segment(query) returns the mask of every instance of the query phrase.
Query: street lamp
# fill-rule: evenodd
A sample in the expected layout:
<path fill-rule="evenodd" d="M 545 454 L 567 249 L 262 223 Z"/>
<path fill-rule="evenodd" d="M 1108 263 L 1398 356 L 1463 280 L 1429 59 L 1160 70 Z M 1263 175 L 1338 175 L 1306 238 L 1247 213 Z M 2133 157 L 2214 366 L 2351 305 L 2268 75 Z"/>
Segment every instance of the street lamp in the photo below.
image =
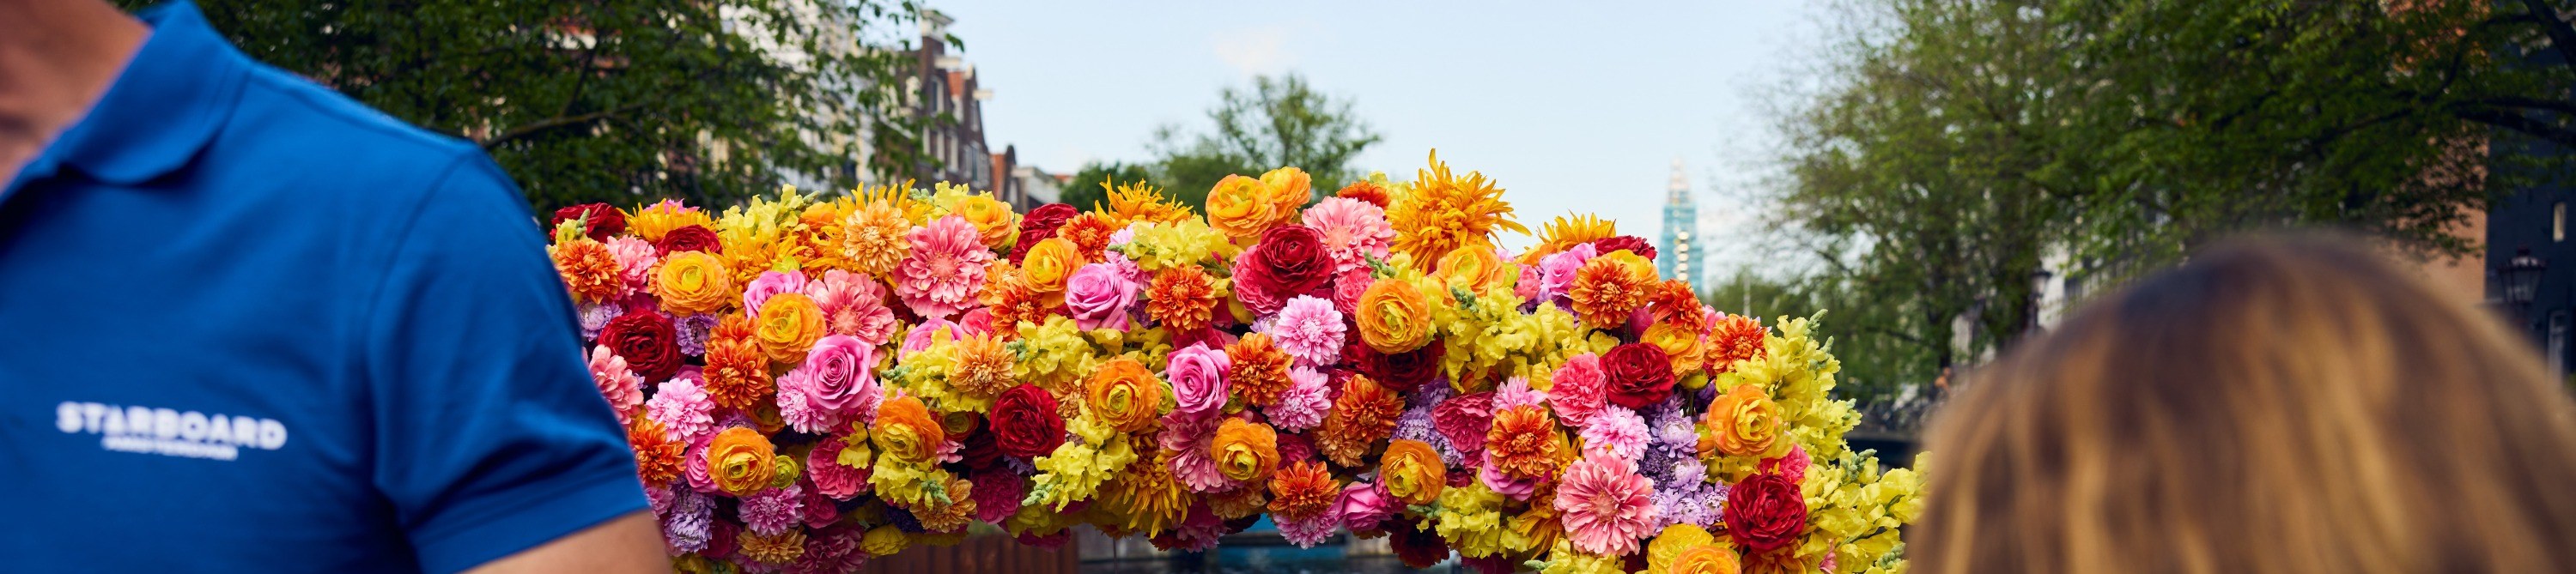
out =
<path fill-rule="evenodd" d="M 2508 260 L 2501 270 L 2500 276 L 2504 281 L 2503 295 L 2505 302 L 2519 310 L 2526 308 L 2534 301 L 2546 263 L 2543 259 L 2531 255 L 2528 246 L 2517 248 L 2516 255 Z"/>

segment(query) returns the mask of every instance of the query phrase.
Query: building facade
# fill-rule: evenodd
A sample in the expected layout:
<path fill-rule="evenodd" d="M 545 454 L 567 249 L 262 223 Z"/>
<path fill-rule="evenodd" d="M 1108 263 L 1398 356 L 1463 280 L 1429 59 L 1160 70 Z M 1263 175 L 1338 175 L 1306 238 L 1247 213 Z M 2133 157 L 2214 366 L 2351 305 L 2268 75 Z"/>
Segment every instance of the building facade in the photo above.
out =
<path fill-rule="evenodd" d="M 1662 230 L 1657 245 L 1658 256 L 1656 260 L 1659 274 L 1666 279 L 1682 279 L 1697 285 L 1704 284 L 1705 255 L 1700 248 L 1699 221 L 1695 201 L 1690 192 L 1683 161 L 1677 157 L 1672 164 L 1667 200 L 1663 209 Z"/>

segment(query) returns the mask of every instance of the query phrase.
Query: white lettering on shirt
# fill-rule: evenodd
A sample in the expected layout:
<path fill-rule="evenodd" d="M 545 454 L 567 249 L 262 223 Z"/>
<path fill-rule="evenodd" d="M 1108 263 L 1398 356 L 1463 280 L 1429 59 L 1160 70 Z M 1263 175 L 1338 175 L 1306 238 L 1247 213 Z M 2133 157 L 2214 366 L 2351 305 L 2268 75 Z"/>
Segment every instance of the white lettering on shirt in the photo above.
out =
<path fill-rule="evenodd" d="M 277 450 L 287 442 L 287 428 L 278 420 L 237 415 L 213 414 L 164 408 L 68 401 L 57 405 L 57 428 L 67 434 L 100 434 L 102 448 L 111 451 L 228 461 L 237 459 L 244 449 Z"/>

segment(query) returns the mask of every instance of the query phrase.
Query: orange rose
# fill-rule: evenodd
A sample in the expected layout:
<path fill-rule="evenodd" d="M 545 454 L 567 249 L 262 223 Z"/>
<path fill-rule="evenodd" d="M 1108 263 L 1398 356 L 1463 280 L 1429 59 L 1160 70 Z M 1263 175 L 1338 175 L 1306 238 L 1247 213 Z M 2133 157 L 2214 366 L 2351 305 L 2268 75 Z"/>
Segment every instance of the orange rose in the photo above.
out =
<path fill-rule="evenodd" d="M 1119 357 L 1101 364 L 1085 383 L 1084 408 L 1097 420 L 1123 432 L 1132 432 L 1145 429 L 1160 415 L 1171 394 L 1167 386 L 1140 362 L 1130 357 Z"/>
<path fill-rule="evenodd" d="M 1275 470 L 1279 461 L 1276 432 L 1267 424 L 1250 422 L 1240 418 L 1229 418 L 1219 428 L 1210 446 L 1210 454 L 1215 460 L 1220 474 L 1237 481 L 1256 481 L 1268 478 Z"/>
<path fill-rule="evenodd" d="M 946 439 L 946 432 L 941 423 L 916 396 L 906 395 L 884 401 L 870 430 L 870 439 L 884 456 L 903 461 L 919 462 L 931 460 L 939 447 Z"/>
<path fill-rule="evenodd" d="M 1408 505 L 1427 505 L 1436 499 L 1446 485 L 1446 466 L 1437 451 L 1426 442 L 1408 439 L 1398 439 L 1390 442 L 1381 458 L 1378 476 L 1381 484 L 1390 495 Z"/>
<path fill-rule="evenodd" d="M 1706 417 L 1706 424 L 1717 451 L 1730 456 L 1749 457 L 1767 457 L 1779 455 L 1788 443 L 1778 440 L 1783 424 L 1777 406 L 1763 390 L 1752 384 L 1741 384 L 1731 389 L 1712 403 Z"/>
<path fill-rule="evenodd" d="M 767 437 L 750 428 L 730 427 L 717 434 L 711 441 L 705 452 L 712 479 L 721 490 L 739 497 L 755 493 L 768 486 L 775 476 L 775 455 L 773 446 Z"/>
<path fill-rule="evenodd" d="M 1498 289 L 1507 289 L 1518 279 L 1519 269 L 1517 265 L 1504 261 L 1489 245 L 1466 245 L 1452 250 L 1436 262 L 1434 277 L 1447 286 L 1464 288 L 1472 292 L 1483 293 Z"/>
<path fill-rule="evenodd" d="M 728 265 L 719 256 L 697 251 L 674 252 L 665 257 L 651 288 L 664 310 L 680 316 L 720 312 L 739 299 L 739 293 L 733 286 Z"/>
<path fill-rule="evenodd" d="M 762 305 L 754 337 L 770 361 L 779 364 L 791 364 L 803 361 L 816 341 L 828 331 L 825 316 L 812 300 L 802 293 L 782 293 L 771 297 Z"/>
<path fill-rule="evenodd" d="M 1374 281 L 1363 293 L 1356 306 L 1357 322 L 1363 341 L 1379 353 L 1394 354 L 1409 352 L 1429 343 L 1432 333 L 1428 298 L 1410 282 L 1391 278 Z"/>
<path fill-rule="evenodd" d="M 1087 263 L 1086 259 L 1071 240 L 1059 237 L 1053 237 L 1038 242 L 1025 254 L 1020 269 L 1021 276 L 1026 278 L 1029 289 L 1040 296 L 1041 300 L 1049 307 L 1062 305 L 1063 296 L 1066 279 L 1075 271 Z"/>

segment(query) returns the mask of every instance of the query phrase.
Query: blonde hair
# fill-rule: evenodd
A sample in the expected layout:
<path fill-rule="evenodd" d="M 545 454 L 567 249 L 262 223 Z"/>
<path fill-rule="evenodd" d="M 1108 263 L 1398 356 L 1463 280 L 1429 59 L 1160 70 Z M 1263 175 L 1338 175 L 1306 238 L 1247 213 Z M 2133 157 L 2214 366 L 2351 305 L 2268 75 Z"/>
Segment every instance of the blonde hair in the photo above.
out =
<path fill-rule="evenodd" d="M 1926 508 L 1912 538 L 1913 566 L 1928 574 L 2019 572 L 2291 573 L 2562 572 L 2576 570 L 2576 407 L 2525 343 L 2476 308 L 2442 295 L 2355 245 L 2363 240 L 2330 236 L 2282 236 L 2232 242 L 2090 306 L 2056 330 L 1983 370 L 1937 418 L 1930 433 Z"/>

